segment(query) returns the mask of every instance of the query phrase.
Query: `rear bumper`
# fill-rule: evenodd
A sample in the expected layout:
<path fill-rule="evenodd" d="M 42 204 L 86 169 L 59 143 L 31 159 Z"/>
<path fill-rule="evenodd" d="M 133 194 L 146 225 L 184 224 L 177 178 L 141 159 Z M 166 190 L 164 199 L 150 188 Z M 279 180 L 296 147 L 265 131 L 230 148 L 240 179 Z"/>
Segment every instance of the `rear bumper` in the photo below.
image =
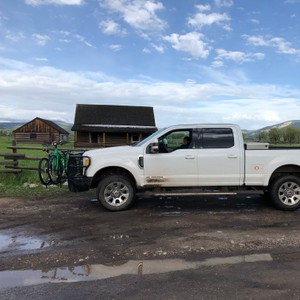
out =
<path fill-rule="evenodd" d="M 69 177 L 68 180 L 68 186 L 70 191 L 73 192 L 81 192 L 89 190 L 91 185 L 92 179 L 92 178 L 84 176 L 79 176 L 75 177 Z"/>

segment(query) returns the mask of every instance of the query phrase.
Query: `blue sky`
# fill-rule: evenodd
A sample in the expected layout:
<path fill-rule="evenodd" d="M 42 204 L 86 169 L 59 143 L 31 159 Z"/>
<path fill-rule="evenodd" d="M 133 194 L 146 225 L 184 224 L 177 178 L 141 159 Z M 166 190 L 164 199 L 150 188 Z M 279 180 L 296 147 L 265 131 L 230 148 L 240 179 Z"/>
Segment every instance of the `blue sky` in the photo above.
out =
<path fill-rule="evenodd" d="M 246 129 L 256 129 L 283 121 L 300 119 L 300 0 L 156 0 L 6 0 L 0 2 L 0 121 L 15 120 L 29 120 L 38 117 L 54 120 L 62 120 L 73 123 L 76 104 L 103 104 L 153 106 L 158 127 L 181 123 L 236 123 Z"/>

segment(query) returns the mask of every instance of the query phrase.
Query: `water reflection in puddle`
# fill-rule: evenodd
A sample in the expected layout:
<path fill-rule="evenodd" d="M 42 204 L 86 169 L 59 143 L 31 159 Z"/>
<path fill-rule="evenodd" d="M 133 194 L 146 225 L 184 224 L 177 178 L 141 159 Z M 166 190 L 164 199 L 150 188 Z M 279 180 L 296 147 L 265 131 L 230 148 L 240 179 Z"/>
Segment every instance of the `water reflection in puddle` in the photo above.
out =
<path fill-rule="evenodd" d="M 34 285 L 48 283 L 63 283 L 98 280 L 116 277 L 123 275 L 133 275 L 140 276 L 154 274 L 159 274 L 178 271 L 190 270 L 204 267 L 230 264 L 249 263 L 267 261 L 272 261 L 271 255 L 267 253 L 263 254 L 256 254 L 240 256 L 224 257 L 217 257 L 208 259 L 201 261 L 188 261 L 180 259 L 150 260 L 139 260 L 123 261 L 108 265 L 101 264 L 77 266 L 70 268 L 57 268 L 49 270 L 33 270 L 11 271 L 6 271 L 0 272 L 0 288 Z"/>
<path fill-rule="evenodd" d="M 17 236 L 13 236 L 6 234 L 0 234 L 0 252 L 14 249 L 21 250 L 32 250 L 45 248 L 50 246 L 54 243 L 52 242 L 47 242 L 35 237 Z"/>

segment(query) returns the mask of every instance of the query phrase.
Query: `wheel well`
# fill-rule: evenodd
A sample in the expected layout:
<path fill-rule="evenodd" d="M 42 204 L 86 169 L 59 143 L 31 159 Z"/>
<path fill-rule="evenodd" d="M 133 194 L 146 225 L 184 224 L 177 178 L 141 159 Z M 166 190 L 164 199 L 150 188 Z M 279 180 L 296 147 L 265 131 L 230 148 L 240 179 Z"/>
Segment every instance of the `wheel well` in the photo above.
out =
<path fill-rule="evenodd" d="M 96 188 L 100 180 L 105 177 L 110 175 L 114 175 L 119 174 L 125 176 L 129 179 L 130 179 L 133 184 L 136 185 L 136 182 L 134 176 L 127 170 L 123 168 L 119 167 L 108 167 L 98 171 L 94 176 L 91 184 L 91 188 Z"/>
<path fill-rule="evenodd" d="M 294 175 L 300 178 L 300 166 L 296 165 L 285 165 L 276 169 L 273 173 L 270 179 L 269 183 L 271 183 L 278 178 L 284 175 Z"/>

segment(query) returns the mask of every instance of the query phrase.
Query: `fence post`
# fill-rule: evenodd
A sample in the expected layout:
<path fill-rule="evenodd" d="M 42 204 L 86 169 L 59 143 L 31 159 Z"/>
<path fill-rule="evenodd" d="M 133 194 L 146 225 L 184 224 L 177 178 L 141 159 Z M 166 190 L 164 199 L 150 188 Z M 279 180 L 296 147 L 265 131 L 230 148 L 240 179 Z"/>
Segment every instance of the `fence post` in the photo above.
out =
<path fill-rule="evenodd" d="M 15 168 L 18 167 L 18 160 L 17 159 L 13 159 L 13 160 L 15 164 L 14 166 Z M 12 146 L 16 147 L 17 143 L 16 144 L 16 140 L 13 140 L 12 142 Z M 12 151 L 13 153 L 17 153 L 17 149 L 15 148 L 13 148 Z"/>
<path fill-rule="evenodd" d="M 14 139 L 12 142 L 12 146 L 15 147 L 16 146 L 16 142 Z M 13 148 L 12 151 L 13 153 L 17 153 L 17 149 L 15 148 Z"/>

